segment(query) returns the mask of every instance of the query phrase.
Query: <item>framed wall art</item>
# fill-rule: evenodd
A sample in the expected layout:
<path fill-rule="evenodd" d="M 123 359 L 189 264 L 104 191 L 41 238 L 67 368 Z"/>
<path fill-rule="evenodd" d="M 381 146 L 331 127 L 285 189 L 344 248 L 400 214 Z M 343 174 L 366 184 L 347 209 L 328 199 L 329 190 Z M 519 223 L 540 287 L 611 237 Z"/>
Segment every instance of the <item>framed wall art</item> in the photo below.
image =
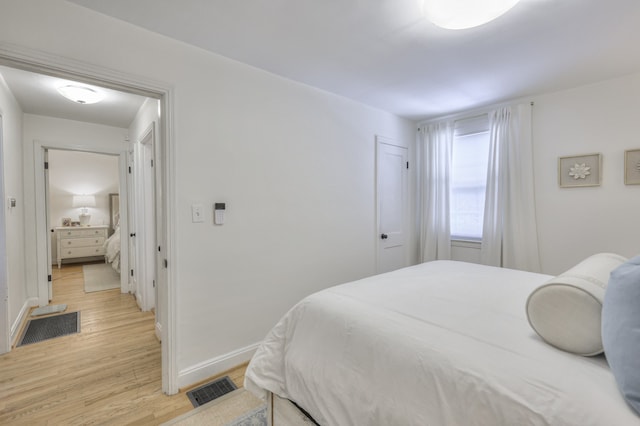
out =
<path fill-rule="evenodd" d="M 625 151 L 625 177 L 624 181 L 626 185 L 640 185 L 640 149 L 633 150 L 629 150 Z"/>
<path fill-rule="evenodd" d="M 574 156 L 560 157 L 558 161 L 558 179 L 560 188 L 582 187 L 593 186 L 599 186 L 601 181 L 602 155 L 598 153 Z"/>

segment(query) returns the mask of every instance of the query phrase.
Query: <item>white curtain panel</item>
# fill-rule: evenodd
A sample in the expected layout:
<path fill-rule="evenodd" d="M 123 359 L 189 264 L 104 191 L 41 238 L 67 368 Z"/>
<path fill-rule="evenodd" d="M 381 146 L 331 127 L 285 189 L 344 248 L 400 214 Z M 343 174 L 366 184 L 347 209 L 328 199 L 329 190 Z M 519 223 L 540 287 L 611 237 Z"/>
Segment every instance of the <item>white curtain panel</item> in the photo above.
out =
<path fill-rule="evenodd" d="M 441 122 L 423 126 L 420 130 L 421 139 L 418 144 L 421 165 L 420 169 L 421 203 L 420 217 L 421 221 L 420 248 L 420 256 L 423 262 L 435 260 L 447 260 L 451 258 L 451 243 L 449 210 L 450 186 L 450 174 L 452 159 L 452 150 L 454 126 L 452 122 Z"/>
<path fill-rule="evenodd" d="M 535 272 L 540 272 L 540 265 L 535 210 L 531 121 L 532 107 L 529 103 L 496 109 L 489 114 L 490 126 L 490 148 L 481 252 L 481 262 L 485 264 Z"/>

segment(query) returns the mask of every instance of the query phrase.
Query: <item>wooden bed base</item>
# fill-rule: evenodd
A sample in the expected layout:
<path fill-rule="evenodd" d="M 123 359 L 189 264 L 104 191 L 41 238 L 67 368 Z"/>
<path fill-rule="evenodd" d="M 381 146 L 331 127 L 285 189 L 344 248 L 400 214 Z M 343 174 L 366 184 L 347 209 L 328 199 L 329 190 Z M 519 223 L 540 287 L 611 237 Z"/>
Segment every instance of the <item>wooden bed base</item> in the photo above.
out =
<path fill-rule="evenodd" d="M 273 394 L 270 392 L 268 396 L 267 404 L 268 410 L 267 416 L 268 426 L 291 426 L 306 425 L 313 426 L 317 424 L 304 413 L 294 404 L 290 401 Z"/>

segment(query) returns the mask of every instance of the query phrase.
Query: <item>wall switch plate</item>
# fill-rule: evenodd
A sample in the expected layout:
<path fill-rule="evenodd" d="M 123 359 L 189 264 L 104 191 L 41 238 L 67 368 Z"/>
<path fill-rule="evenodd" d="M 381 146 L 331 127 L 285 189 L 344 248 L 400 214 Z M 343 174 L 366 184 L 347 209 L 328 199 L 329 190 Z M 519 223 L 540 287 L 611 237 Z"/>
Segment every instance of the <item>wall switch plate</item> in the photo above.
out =
<path fill-rule="evenodd" d="M 192 222 L 195 223 L 199 223 L 204 222 L 204 206 L 201 204 L 193 204 L 192 207 Z"/>

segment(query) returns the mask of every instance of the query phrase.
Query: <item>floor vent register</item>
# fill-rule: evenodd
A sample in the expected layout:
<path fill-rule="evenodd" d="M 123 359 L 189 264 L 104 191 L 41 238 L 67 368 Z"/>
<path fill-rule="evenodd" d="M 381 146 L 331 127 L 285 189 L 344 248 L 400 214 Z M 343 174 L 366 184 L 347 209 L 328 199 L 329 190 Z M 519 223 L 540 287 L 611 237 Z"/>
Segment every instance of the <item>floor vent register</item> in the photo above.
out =
<path fill-rule="evenodd" d="M 194 407 L 198 407 L 237 389 L 237 388 L 231 379 L 227 376 L 226 376 L 206 384 L 191 391 L 187 391 L 187 395 Z"/>

